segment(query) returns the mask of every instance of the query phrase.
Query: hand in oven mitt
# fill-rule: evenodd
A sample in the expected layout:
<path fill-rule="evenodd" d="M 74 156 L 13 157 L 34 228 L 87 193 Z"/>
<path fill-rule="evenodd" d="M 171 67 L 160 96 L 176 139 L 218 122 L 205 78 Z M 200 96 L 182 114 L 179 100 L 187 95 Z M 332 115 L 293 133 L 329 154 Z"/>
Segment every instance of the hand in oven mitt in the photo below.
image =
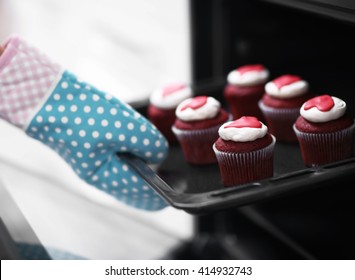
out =
<path fill-rule="evenodd" d="M 0 117 L 21 128 L 30 136 L 42 142 L 54 150 L 71 166 L 78 176 L 90 184 L 131 206 L 147 210 L 157 210 L 166 206 L 165 201 L 153 190 L 147 184 L 120 156 L 120 153 L 131 153 L 149 163 L 159 163 L 166 157 L 168 144 L 166 140 L 156 128 L 142 116 L 128 105 L 113 97 L 78 79 L 71 73 L 66 71 L 20 37 L 14 35 L 9 38 L 2 47 L 3 52 L 0 58 Z"/>

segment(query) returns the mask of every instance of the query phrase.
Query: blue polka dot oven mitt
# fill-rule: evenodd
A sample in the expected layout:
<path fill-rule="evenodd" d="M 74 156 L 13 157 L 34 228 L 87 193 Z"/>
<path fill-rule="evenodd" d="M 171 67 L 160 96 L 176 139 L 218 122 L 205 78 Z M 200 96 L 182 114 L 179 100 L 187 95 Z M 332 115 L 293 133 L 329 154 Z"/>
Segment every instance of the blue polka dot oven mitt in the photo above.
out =
<path fill-rule="evenodd" d="M 70 72 L 64 70 L 37 49 L 31 46 L 20 37 L 13 35 L 3 45 L 4 51 L 0 58 L 0 117 L 22 129 L 30 136 L 42 142 L 54 150 L 71 166 L 78 176 L 91 185 L 113 196 L 124 203 L 137 208 L 148 210 L 157 210 L 166 206 L 165 201 L 120 157 L 120 153 L 130 153 L 142 159 L 148 163 L 158 164 L 166 157 L 168 145 L 166 140 L 158 130 L 142 116 L 128 105 L 113 97 L 80 80 Z"/>

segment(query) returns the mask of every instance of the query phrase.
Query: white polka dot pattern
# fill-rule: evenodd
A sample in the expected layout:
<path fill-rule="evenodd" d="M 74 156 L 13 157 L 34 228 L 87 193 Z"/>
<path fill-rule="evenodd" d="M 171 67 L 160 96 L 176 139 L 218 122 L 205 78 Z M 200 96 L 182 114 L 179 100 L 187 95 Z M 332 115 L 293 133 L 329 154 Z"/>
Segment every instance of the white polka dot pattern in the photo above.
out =
<path fill-rule="evenodd" d="M 68 72 L 64 72 L 62 78 L 47 101 L 34 117 L 26 131 L 27 134 L 41 141 L 59 153 L 80 177 L 87 182 L 129 205 L 146 210 L 157 210 L 166 206 L 165 201 L 156 193 L 152 189 L 147 187 L 147 183 L 126 163 L 120 157 L 120 152 L 129 152 L 143 159 L 149 163 L 159 163 L 166 157 L 168 145 L 165 138 L 142 116 L 129 106 L 113 97 L 102 92 L 83 82 L 79 82 L 76 77 Z"/>

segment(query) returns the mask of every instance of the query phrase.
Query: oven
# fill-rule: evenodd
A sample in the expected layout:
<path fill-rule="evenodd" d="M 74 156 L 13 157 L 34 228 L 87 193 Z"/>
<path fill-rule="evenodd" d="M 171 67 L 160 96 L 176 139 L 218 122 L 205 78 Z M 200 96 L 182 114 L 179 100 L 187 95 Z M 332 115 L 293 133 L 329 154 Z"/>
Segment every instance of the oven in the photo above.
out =
<path fill-rule="evenodd" d="M 270 71 L 271 78 L 288 73 L 298 74 L 310 83 L 312 90 L 318 94 L 332 94 L 345 100 L 351 115 L 355 115 L 355 5 L 352 1 L 330 0 L 272 0 L 268 1 L 194 0 L 191 4 L 191 29 L 193 82 L 196 94 L 206 94 L 215 96 L 223 102 L 222 94 L 227 74 L 238 66 L 256 63 L 264 64 Z M 295 167 L 295 170 L 286 170 L 282 167 L 299 158 L 294 156 L 291 145 L 286 145 L 275 158 L 276 172 L 296 174 L 281 185 L 277 180 L 263 186 L 268 190 L 253 199 L 234 204 L 227 205 L 230 197 L 244 196 L 240 193 L 226 192 L 223 197 L 225 209 L 207 208 L 214 210 L 196 216 L 196 237 L 184 247 L 176 250 L 174 257 L 181 258 L 283 259 L 353 259 L 355 254 L 354 231 L 351 220 L 355 213 L 354 206 L 355 191 L 351 183 L 355 177 L 355 167 L 353 159 L 331 166 L 332 172 L 315 173 L 311 176 L 298 174 L 296 169 L 305 170 L 301 167 Z"/>

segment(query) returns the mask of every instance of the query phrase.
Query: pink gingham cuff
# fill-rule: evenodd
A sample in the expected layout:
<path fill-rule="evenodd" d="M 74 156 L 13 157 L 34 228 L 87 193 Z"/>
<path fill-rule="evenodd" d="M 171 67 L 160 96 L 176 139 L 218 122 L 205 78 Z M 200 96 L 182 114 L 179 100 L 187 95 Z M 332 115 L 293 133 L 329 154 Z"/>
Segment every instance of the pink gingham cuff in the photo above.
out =
<path fill-rule="evenodd" d="M 12 35 L 2 46 L 6 49 L 0 57 L 0 117 L 13 124 L 21 128 L 25 129 L 27 124 L 35 113 L 36 109 L 43 103 L 57 83 L 63 72 L 59 64 L 55 63 L 51 59 L 34 47 L 25 42 L 25 40 L 16 35 Z"/>

